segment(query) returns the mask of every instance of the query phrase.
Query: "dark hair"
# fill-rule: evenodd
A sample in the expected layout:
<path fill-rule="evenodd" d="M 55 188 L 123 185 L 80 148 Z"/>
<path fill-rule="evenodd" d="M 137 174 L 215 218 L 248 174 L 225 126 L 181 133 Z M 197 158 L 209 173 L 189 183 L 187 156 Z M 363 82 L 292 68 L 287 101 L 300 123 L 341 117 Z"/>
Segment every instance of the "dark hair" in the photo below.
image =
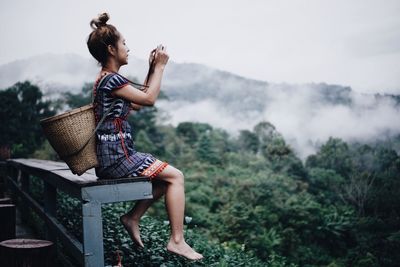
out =
<path fill-rule="evenodd" d="M 114 26 L 106 23 L 109 19 L 109 15 L 106 13 L 101 13 L 98 17 L 91 20 L 90 25 L 93 30 L 88 37 L 87 44 L 89 51 L 94 58 L 103 66 L 107 63 L 107 61 L 109 54 L 107 49 L 108 45 L 117 46 L 117 43 L 120 37 L 120 34 Z"/>

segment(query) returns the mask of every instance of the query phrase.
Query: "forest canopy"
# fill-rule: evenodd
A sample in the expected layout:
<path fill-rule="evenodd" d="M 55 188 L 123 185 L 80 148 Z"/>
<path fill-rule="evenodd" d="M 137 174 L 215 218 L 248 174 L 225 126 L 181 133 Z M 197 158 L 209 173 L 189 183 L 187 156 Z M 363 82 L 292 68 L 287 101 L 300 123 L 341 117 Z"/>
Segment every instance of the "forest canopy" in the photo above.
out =
<path fill-rule="evenodd" d="M 190 239 L 206 257 L 204 266 L 318 266 L 397 266 L 400 261 L 400 170 L 400 156 L 387 142 L 349 143 L 333 136 L 319 147 L 318 151 L 302 161 L 272 124 L 262 120 L 252 129 L 242 130 L 235 136 L 205 123 L 183 122 L 175 126 L 156 123 L 159 111 L 156 106 L 140 109 L 128 118 L 134 132 L 137 150 L 152 153 L 182 170 L 185 175 L 186 199 L 186 229 Z M 90 102 L 92 84 L 86 84 L 78 94 L 66 93 L 56 100 L 45 100 L 39 88 L 29 82 L 22 82 L 0 91 L 0 118 L 2 125 L 0 140 L 3 144 L 11 147 L 13 157 L 34 157 L 53 160 L 60 160 L 45 139 L 39 124 L 40 119 L 54 115 L 58 110 L 77 107 Z M 131 243 L 111 218 L 114 213 L 122 213 L 131 203 L 108 205 L 105 214 L 105 228 L 109 230 L 105 239 L 107 259 L 112 262 L 112 250 L 122 249 L 127 263 L 134 261 L 139 262 L 167 263 L 166 266 L 183 266 L 182 260 L 169 256 L 153 259 L 151 251 L 136 251 L 131 249 Z M 155 250 L 161 248 L 159 240 L 163 240 L 168 228 L 162 223 L 166 218 L 162 200 L 149 210 L 149 216 L 142 221 L 143 235 L 150 235 L 143 242 Z M 73 214 L 79 213 L 73 200 L 65 197 L 60 206 L 66 208 L 62 220 L 80 236 L 79 224 Z M 400 135 L 390 142 L 400 143 Z"/>

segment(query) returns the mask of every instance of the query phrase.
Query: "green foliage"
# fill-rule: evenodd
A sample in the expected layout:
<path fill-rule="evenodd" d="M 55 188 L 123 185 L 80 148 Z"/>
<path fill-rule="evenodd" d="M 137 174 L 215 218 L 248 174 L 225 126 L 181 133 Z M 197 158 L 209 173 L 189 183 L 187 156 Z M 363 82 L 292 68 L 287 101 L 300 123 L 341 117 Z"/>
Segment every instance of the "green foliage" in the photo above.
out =
<path fill-rule="evenodd" d="M 42 94 L 39 88 L 27 81 L 25 82 L 19 82 L 9 88 L 0 91 L 0 98 L 2 102 L 0 106 L 0 120 L 3 126 L 7 127 L 0 132 L 0 139 L 3 144 L 11 145 L 11 153 L 13 157 L 26 157 L 33 153 L 37 148 L 41 146 L 43 141 L 45 140 L 39 123 L 41 119 L 54 115 L 56 113 L 52 108 L 50 101 L 44 101 L 42 98 Z"/>
<path fill-rule="evenodd" d="M 35 151 L 32 156 L 34 158 L 46 160 L 50 160 L 59 161 L 60 159 L 58 155 L 47 140 L 46 140 L 41 144 L 43 145 L 36 150 Z"/>
<path fill-rule="evenodd" d="M 198 142 L 201 135 L 211 130 L 212 128 L 210 125 L 203 123 L 183 122 L 181 124 L 180 122 L 176 128 L 176 132 L 178 136 L 182 138 L 185 142 L 191 145 L 193 145 L 197 142 Z"/>
<path fill-rule="evenodd" d="M 153 107 L 143 107 L 138 111 L 134 112 L 133 115 L 128 117 L 128 121 L 131 125 L 134 133 L 135 143 L 140 147 L 141 145 L 137 139 L 140 138 L 146 143 L 143 145 L 148 147 L 146 149 L 153 147 L 149 150 L 142 150 L 161 156 L 165 155 L 165 149 L 163 145 L 163 136 L 159 129 L 156 125 L 156 119 L 157 109 L 154 105 Z M 141 130 L 143 133 L 139 134 Z"/>
<path fill-rule="evenodd" d="M 248 130 L 241 130 L 240 133 L 238 140 L 238 145 L 240 150 L 242 151 L 246 151 L 256 153 L 258 152 L 258 147 L 259 149 L 260 142 L 256 134 Z"/>
<path fill-rule="evenodd" d="M 106 265 L 115 265 L 117 260 L 117 250 L 122 257 L 123 266 L 249 266 L 263 266 L 263 263 L 255 257 L 241 248 L 221 245 L 214 241 L 210 241 L 206 239 L 199 233 L 197 233 L 196 226 L 192 229 L 185 225 L 185 241 L 197 250 L 204 254 L 205 259 L 198 262 L 192 262 L 180 257 L 166 251 L 166 245 L 169 239 L 170 232 L 168 223 L 145 216 L 141 220 L 141 234 L 145 247 L 144 249 L 140 249 L 133 244 L 125 230 L 119 222 L 119 216 L 126 212 L 131 203 L 119 203 L 104 205 L 102 211 L 103 215 L 105 255 Z M 80 239 L 82 238 L 81 227 L 81 210 L 78 209 L 79 202 L 62 194 L 60 196 L 60 211 L 58 215 L 68 230 L 72 231 Z M 285 258 L 271 258 L 270 261 L 277 266 L 285 266 Z"/>
<path fill-rule="evenodd" d="M 317 168 L 309 168 L 308 177 L 310 191 L 309 192 L 315 195 L 321 203 L 326 203 L 328 204 L 335 203 L 341 200 L 341 190 L 344 185 L 345 180 L 342 176 L 338 174 L 333 170 L 329 169 Z"/>
<path fill-rule="evenodd" d="M 139 130 L 136 135 L 135 142 L 137 151 L 145 151 L 148 153 L 155 153 L 157 152 L 152 142 L 144 130 Z"/>
<path fill-rule="evenodd" d="M 204 255 L 205 259 L 199 262 L 191 262 L 183 258 L 167 252 L 165 248 L 169 238 L 169 225 L 155 220 L 148 217 L 144 217 L 141 224 L 141 228 L 142 238 L 145 245 L 145 249 L 139 249 L 134 247 L 126 234 L 119 225 L 114 224 L 112 228 L 108 228 L 114 233 L 107 240 L 112 243 L 108 247 L 122 251 L 124 256 L 124 264 L 131 266 L 134 262 L 136 266 L 245 266 L 250 263 L 253 266 L 262 266 L 262 263 L 252 256 L 239 249 L 233 249 L 228 247 L 224 247 L 212 241 L 208 242 L 204 237 L 192 230 L 185 227 L 185 236 L 186 242 Z M 109 253 L 109 261 L 112 262 L 115 257 L 114 253 Z"/>
<path fill-rule="evenodd" d="M 308 168 L 317 167 L 333 170 L 344 177 L 348 177 L 348 176 L 352 169 L 351 155 L 347 144 L 341 140 L 337 138 L 329 138 L 326 144 L 323 145 L 318 153 L 307 158 L 306 165 Z"/>
<path fill-rule="evenodd" d="M 197 145 L 196 154 L 198 158 L 202 161 L 207 162 L 213 164 L 221 164 L 221 157 L 219 157 L 218 153 L 217 148 L 213 143 L 209 133 L 207 132 L 201 136 L 199 141 Z"/>
<path fill-rule="evenodd" d="M 176 127 L 156 125 L 160 114 L 156 107 L 145 107 L 128 118 L 134 132 L 137 150 L 151 153 L 182 170 L 185 175 L 186 202 L 185 213 L 193 220 L 184 226 L 187 241 L 207 257 L 201 262 L 191 263 L 164 251 L 169 235 L 169 226 L 163 222 L 166 217 L 162 201 L 155 204 L 147 213 L 153 217 L 145 217 L 141 222 L 142 236 L 147 249 L 139 250 L 133 246 L 127 234 L 118 222 L 118 216 L 126 211 L 132 203 L 120 203 L 103 206 L 106 253 L 107 264 L 114 264 L 116 259 L 115 250 L 122 250 L 124 266 L 340 266 L 397 266 L 400 261 L 400 193 L 400 159 L 398 153 L 388 144 L 379 143 L 367 144 L 347 143 L 337 138 L 330 138 L 315 154 L 308 157 L 305 164 L 298 158 L 282 136 L 270 122 L 259 122 L 252 131 L 242 130 L 236 138 L 223 131 L 203 123 L 183 122 Z M 5 105 L 0 106 L 3 118 L 17 106 L 21 115 L 37 122 L 40 117 L 51 113 L 52 108 L 62 103 L 42 102 L 40 93 L 32 85 L 23 83 L 1 92 Z M 27 125 L 20 125 L 15 120 L 8 122 L 9 130 L 2 132 L 6 140 L 13 138 L 20 141 L 14 143 L 13 149 L 22 155 L 31 144 L 35 157 L 47 159 L 58 159 L 49 144 L 26 133 Z M 58 218 L 80 239 L 82 235 L 79 202 L 60 193 Z M 79 94 L 65 94 L 62 102 L 70 107 L 76 107 L 90 102 L 92 85 L 87 83 Z M 42 185 L 35 180 L 32 187 L 35 197 L 41 202 Z M 23 138 L 17 136 L 21 126 L 25 131 Z M 42 103 L 36 111 L 34 103 Z M 33 128 L 32 134 L 38 134 L 38 129 Z"/>
<path fill-rule="evenodd" d="M 85 83 L 81 90 L 81 92 L 77 94 L 72 94 L 74 93 L 67 92 L 63 94 L 63 100 L 66 105 L 71 108 L 71 109 L 76 108 L 92 103 L 93 92 L 93 88 L 94 84 L 92 83 Z"/>
<path fill-rule="evenodd" d="M 341 261 L 352 266 L 396 266 L 400 259 L 394 251 L 400 249 L 399 243 L 394 238 L 399 229 L 400 221 L 400 198 L 397 192 L 400 187 L 398 176 L 400 172 L 399 157 L 395 151 L 379 145 L 373 147 L 363 144 L 354 144 L 350 146 L 339 139 L 330 139 L 316 155 L 310 156 L 307 160 L 307 164 L 310 168 L 309 174 L 310 190 L 322 203 L 333 204 L 337 207 L 346 208 L 354 214 L 351 221 L 353 225 L 350 232 L 338 241 L 345 241 L 341 247 L 348 248 L 347 256 Z M 326 227 L 319 225 L 321 230 Z M 334 215 L 326 218 L 336 218 Z M 331 232 L 336 235 L 336 230 Z M 341 223 L 346 221 L 341 219 Z"/>
<path fill-rule="evenodd" d="M 283 172 L 294 177 L 302 179 L 306 178 L 306 171 L 300 159 L 296 156 L 292 150 L 286 143 L 282 135 L 276 131 L 275 127 L 271 124 L 267 122 L 261 122 L 254 127 L 254 133 L 250 132 L 246 134 L 249 135 L 253 138 L 257 137 L 257 141 L 258 147 L 257 152 L 264 156 L 266 160 L 270 162 L 270 166 L 273 171 L 278 172 Z M 241 137 L 239 135 L 239 142 Z"/>

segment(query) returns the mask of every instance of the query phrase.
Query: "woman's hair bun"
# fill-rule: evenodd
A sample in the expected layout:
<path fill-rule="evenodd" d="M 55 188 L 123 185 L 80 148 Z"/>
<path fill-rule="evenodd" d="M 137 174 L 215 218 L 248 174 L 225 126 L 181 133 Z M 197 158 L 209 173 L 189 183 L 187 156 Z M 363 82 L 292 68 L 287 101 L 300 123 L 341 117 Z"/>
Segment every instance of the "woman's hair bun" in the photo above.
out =
<path fill-rule="evenodd" d="M 103 14 L 99 14 L 97 18 L 92 19 L 91 23 L 90 21 L 90 26 L 91 26 L 93 30 L 95 30 L 100 27 L 103 26 L 105 26 L 107 21 L 109 20 L 109 16 L 108 13 L 101 13 Z"/>

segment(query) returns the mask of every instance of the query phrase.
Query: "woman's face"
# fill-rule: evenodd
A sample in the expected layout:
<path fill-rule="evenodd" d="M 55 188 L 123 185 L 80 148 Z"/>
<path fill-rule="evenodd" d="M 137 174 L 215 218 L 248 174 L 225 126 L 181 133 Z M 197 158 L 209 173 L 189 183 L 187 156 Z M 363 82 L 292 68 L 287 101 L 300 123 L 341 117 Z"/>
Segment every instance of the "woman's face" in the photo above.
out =
<path fill-rule="evenodd" d="M 119 62 L 121 66 L 124 65 L 128 64 L 128 52 L 130 51 L 125 42 L 125 40 L 123 36 L 121 34 L 120 37 L 117 43 L 117 53 L 116 58 L 118 62 Z"/>

